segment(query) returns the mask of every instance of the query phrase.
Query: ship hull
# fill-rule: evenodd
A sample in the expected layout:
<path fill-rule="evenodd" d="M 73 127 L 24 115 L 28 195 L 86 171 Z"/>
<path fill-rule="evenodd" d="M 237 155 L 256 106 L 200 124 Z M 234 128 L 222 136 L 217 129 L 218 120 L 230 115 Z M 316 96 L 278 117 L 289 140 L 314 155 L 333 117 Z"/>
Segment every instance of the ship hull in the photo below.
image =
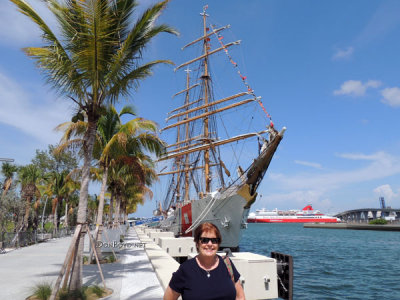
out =
<path fill-rule="evenodd" d="M 216 225 L 221 232 L 222 240 L 220 247 L 225 248 L 238 249 L 243 230 L 246 229 L 249 210 L 246 206 L 250 200 L 257 195 L 251 196 L 242 191 L 244 189 L 238 186 L 236 187 L 231 187 L 220 193 L 216 192 L 212 193 L 201 199 L 193 201 L 184 205 L 176 207 L 175 211 L 165 220 L 159 225 L 162 229 L 174 232 L 175 236 L 193 236 L 195 227 L 204 222 L 210 222 Z"/>

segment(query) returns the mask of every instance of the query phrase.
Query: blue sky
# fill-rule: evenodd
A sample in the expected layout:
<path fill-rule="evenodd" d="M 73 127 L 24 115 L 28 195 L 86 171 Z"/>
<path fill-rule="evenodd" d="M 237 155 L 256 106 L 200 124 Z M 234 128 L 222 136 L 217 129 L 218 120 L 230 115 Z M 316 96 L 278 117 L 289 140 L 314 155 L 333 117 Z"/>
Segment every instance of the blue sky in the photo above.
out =
<path fill-rule="evenodd" d="M 172 59 L 177 65 L 187 60 L 180 48 L 201 34 L 201 20 L 199 14 L 205 4 L 209 4 L 208 12 L 215 23 L 220 25 L 231 24 L 231 28 L 226 35 L 227 40 L 241 39 L 241 46 L 232 53 L 256 94 L 263 97 L 264 104 L 271 115 L 277 128 L 287 127 L 287 131 L 259 190 L 261 195 L 252 208 L 265 208 L 296 209 L 312 203 L 315 208 L 332 213 L 354 208 L 379 206 L 378 197 L 384 196 L 388 205 L 400 208 L 400 127 L 398 123 L 400 111 L 400 1 L 324 1 L 238 0 L 198 1 L 172 0 L 160 19 L 180 31 L 180 36 L 162 35 L 154 41 L 145 54 L 144 61 L 162 58 Z M 70 119 L 74 106 L 67 100 L 58 98 L 44 83 L 43 77 L 20 49 L 25 46 L 40 45 L 40 37 L 34 26 L 7 1 L 1 1 L 0 8 L 0 157 L 13 157 L 18 165 L 29 163 L 36 149 L 45 149 L 47 145 L 56 143 L 60 136 L 52 130 L 56 125 Z M 158 66 L 153 77 L 143 82 L 139 90 L 128 100 L 136 106 L 141 116 L 155 121 L 163 127 L 166 112 L 172 108 L 171 96 L 182 89 L 182 78 L 169 66 Z M 154 199 L 138 209 L 137 216 L 149 216 L 155 207 Z M 52 20 L 38 0 L 31 2 L 52 25 Z M 158 187 L 154 187 L 156 199 L 163 191 Z M 144 7 L 155 1 L 141 1 Z"/>

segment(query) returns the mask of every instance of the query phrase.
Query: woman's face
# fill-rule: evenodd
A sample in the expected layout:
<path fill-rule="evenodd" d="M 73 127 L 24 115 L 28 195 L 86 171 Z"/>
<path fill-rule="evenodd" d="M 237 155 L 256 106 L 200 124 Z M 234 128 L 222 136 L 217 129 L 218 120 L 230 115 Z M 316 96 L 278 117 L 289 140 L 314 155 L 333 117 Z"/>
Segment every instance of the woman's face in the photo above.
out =
<path fill-rule="evenodd" d="M 214 243 L 210 240 L 206 243 L 205 244 L 203 240 L 202 242 L 202 238 L 206 238 L 217 239 L 217 238 L 216 234 L 212 231 L 206 231 L 201 234 L 198 244 L 199 255 L 206 257 L 210 257 L 215 256 L 217 252 L 219 247 L 219 243 Z"/>

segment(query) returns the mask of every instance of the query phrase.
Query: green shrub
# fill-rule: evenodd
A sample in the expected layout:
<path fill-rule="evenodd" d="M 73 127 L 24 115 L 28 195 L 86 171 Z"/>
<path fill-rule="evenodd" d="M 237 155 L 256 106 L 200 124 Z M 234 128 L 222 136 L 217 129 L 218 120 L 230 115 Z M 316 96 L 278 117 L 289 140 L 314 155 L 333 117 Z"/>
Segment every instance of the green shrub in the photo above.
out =
<path fill-rule="evenodd" d="M 111 256 L 107 256 L 106 259 L 108 263 L 112 263 L 116 261 L 116 259 L 114 255 L 109 255 Z"/>
<path fill-rule="evenodd" d="M 8 221 L 6 225 L 6 232 L 13 232 L 15 227 L 14 223 L 10 221 Z"/>
<path fill-rule="evenodd" d="M 52 288 L 50 283 L 38 283 L 33 289 L 33 295 L 37 298 L 41 300 L 47 300 L 51 296 Z"/>
<path fill-rule="evenodd" d="M 87 288 L 88 287 L 84 286 L 82 288 L 78 290 L 68 291 L 63 290 L 59 292 L 58 299 L 61 300 L 87 300 L 86 292 Z"/>
<path fill-rule="evenodd" d="M 105 291 L 100 287 L 96 285 L 89 287 L 89 291 L 93 293 L 100 298 L 101 297 L 102 297 L 104 293 L 105 295 Z"/>
<path fill-rule="evenodd" d="M 371 220 L 369 223 L 369 224 L 378 225 L 385 225 L 389 222 L 387 220 L 383 219 L 374 219 L 375 220 Z"/>
<path fill-rule="evenodd" d="M 51 222 L 47 222 L 46 224 L 45 222 L 44 228 L 45 232 L 50 233 L 52 232 L 54 228 L 54 224 Z"/>

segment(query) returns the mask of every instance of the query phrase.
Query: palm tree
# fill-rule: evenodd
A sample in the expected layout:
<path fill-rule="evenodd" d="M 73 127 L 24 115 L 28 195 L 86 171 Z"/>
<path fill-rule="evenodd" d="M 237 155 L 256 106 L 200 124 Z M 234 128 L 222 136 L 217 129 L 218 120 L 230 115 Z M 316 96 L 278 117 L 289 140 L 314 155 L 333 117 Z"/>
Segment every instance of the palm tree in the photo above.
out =
<path fill-rule="evenodd" d="M 158 156 L 164 152 L 165 148 L 164 143 L 155 135 L 157 127 L 154 122 L 137 117 L 123 124 L 121 117 L 125 115 L 135 116 L 135 112 L 132 106 L 124 106 L 118 114 L 114 106 L 110 105 L 107 109 L 105 114 L 99 118 L 93 155 L 99 162 L 101 170 L 101 177 L 97 170 L 92 170 L 92 174 L 98 179 L 101 178 L 101 188 L 96 222 L 95 241 L 101 239 L 103 219 L 104 203 L 105 194 L 107 187 L 108 172 L 110 165 L 118 159 L 124 157 L 141 155 L 144 151 L 156 154 Z M 82 120 L 77 122 L 65 122 L 57 127 L 58 130 L 63 130 L 66 137 L 73 135 L 77 137 L 84 134 L 87 123 Z M 59 150 L 65 149 L 67 146 L 82 144 L 83 135 L 81 139 L 77 138 L 64 143 L 59 146 Z M 97 256 L 101 256 L 100 252 Z"/>
<path fill-rule="evenodd" d="M 176 34 L 175 30 L 165 25 L 156 25 L 155 22 L 167 4 L 168 0 L 156 4 L 147 9 L 131 27 L 131 17 L 138 3 L 134 0 L 104 0 L 76 1 L 46 0 L 49 9 L 55 16 L 59 26 L 59 37 L 55 34 L 32 7 L 24 0 L 10 0 L 17 6 L 19 10 L 39 26 L 43 38 L 44 46 L 24 48 L 25 53 L 36 61 L 37 65 L 45 74 L 48 82 L 61 94 L 66 96 L 76 104 L 78 110 L 85 113 L 88 126 L 84 136 L 82 178 L 79 205 L 77 220 L 78 224 L 86 224 L 89 175 L 90 167 L 98 120 L 102 114 L 107 104 L 117 102 L 120 96 L 128 96 L 133 88 L 137 88 L 141 80 L 151 75 L 151 68 L 161 63 L 172 63 L 166 60 L 157 60 L 140 65 L 143 51 L 152 39 L 160 33 L 164 32 Z M 79 238 L 79 246 L 74 265 L 73 276 L 71 280 L 71 289 L 76 290 L 82 286 L 82 267 L 83 239 Z"/>
<path fill-rule="evenodd" d="M 48 177 L 48 182 L 51 192 L 54 197 L 52 203 L 52 211 L 54 226 L 55 230 L 57 230 L 59 226 L 59 222 L 60 216 L 58 212 L 65 199 L 66 203 L 65 214 L 66 222 L 68 222 L 68 198 L 76 189 L 78 185 L 72 178 L 72 173 L 70 173 L 66 170 L 64 170 L 59 173 L 55 172 L 50 173 Z"/>
<path fill-rule="evenodd" d="M 29 219 L 32 200 L 33 200 L 36 195 L 36 199 L 40 198 L 40 193 L 38 188 L 39 182 L 42 177 L 42 173 L 38 167 L 32 164 L 24 166 L 19 169 L 19 180 L 21 184 L 21 192 L 26 201 L 25 209 L 25 213 L 22 224 L 22 230 L 26 230 L 30 226 L 28 221 Z"/>
<path fill-rule="evenodd" d="M 118 226 L 120 222 L 120 209 L 126 207 L 126 203 L 132 198 L 138 199 L 140 202 L 144 202 L 144 197 L 148 195 L 152 195 L 151 191 L 147 188 L 157 177 L 154 168 L 154 164 L 151 158 L 143 153 L 142 153 L 136 149 L 133 153 L 128 151 L 129 155 L 120 157 L 110 168 L 109 177 L 109 188 L 111 191 L 111 198 L 115 200 L 114 226 Z M 138 192 L 142 195 L 139 199 L 138 197 Z"/>
<path fill-rule="evenodd" d="M 111 164 L 116 160 L 145 151 L 155 153 L 158 157 L 165 150 L 164 143 L 155 135 L 157 127 L 154 122 L 140 118 L 133 119 L 122 125 L 121 117 L 126 114 L 134 116 L 135 112 L 132 106 L 124 106 L 119 114 L 112 105 L 110 106 L 105 115 L 100 118 L 98 125 L 98 133 L 94 149 L 94 156 L 98 159 L 103 171 L 101 190 L 99 201 L 99 207 L 97 219 L 97 224 L 102 224 L 102 220 L 104 204 L 104 197 L 107 187 L 108 171 Z M 128 151 L 133 148 L 136 150 L 136 153 L 129 153 Z M 101 237 L 101 229 L 100 236 L 96 236 L 96 240 Z"/>
<path fill-rule="evenodd" d="M 2 169 L 1 171 L 5 178 L 3 185 L 3 191 L 1 199 L 3 199 L 11 186 L 13 179 L 14 173 L 17 172 L 18 168 L 14 165 L 6 162 L 2 164 Z"/>
<path fill-rule="evenodd" d="M 67 227 L 69 227 L 69 216 L 71 212 L 70 211 L 70 201 L 71 197 L 76 191 L 80 189 L 80 184 L 76 179 L 75 181 L 74 176 L 73 172 L 72 172 L 67 175 L 65 184 L 64 188 L 65 194 L 64 192 L 65 208 L 65 219 L 64 221 Z"/>

